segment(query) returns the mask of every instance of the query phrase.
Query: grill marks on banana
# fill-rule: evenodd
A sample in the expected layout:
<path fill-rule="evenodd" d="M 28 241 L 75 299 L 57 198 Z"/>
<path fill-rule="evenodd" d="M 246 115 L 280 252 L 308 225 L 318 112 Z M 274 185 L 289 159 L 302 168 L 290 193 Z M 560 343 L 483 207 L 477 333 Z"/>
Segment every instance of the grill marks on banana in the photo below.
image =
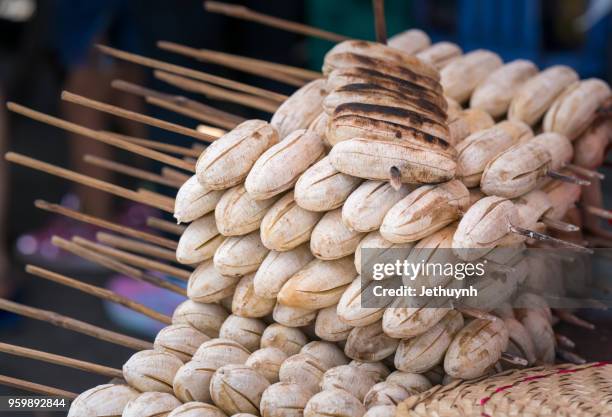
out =
<path fill-rule="evenodd" d="M 403 130 L 407 130 L 413 133 L 412 138 L 423 142 L 428 145 L 435 145 L 445 150 L 449 149 L 450 145 L 447 141 L 439 137 L 417 130 L 417 127 L 424 128 L 426 124 L 431 124 L 443 131 L 449 132 L 445 125 L 434 120 L 418 112 L 399 107 L 365 103 L 351 102 L 353 103 L 344 103 L 337 106 L 334 112 L 334 118 L 348 114 L 353 114 L 364 115 L 368 119 L 374 121 L 383 122 Z M 400 120 L 408 122 L 411 126 L 404 125 L 399 123 Z M 396 136 L 399 132 L 401 138 L 403 136 L 401 132 L 396 131 Z M 398 120 L 397 122 L 390 120 Z"/>
<path fill-rule="evenodd" d="M 436 116 L 436 121 L 443 123 L 446 119 L 447 116 L 444 110 L 437 104 L 426 96 L 419 94 L 419 91 L 413 91 L 416 89 L 411 89 L 407 95 L 404 91 L 390 88 L 369 82 L 362 82 L 345 85 L 335 90 L 337 92 L 347 92 L 382 95 L 401 101 L 405 101 L 410 100 L 410 102 L 405 104 L 415 104 L 417 109 L 421 111 L 421 112 L 426 111 Z"/>
<path fill-rule="evenodd" d="M 446 111 L 448 106 L 447 102 L 444 98 L 420 85 L 382 72 L 375 69 L 362 67 L 351 67 L 334 70 L 329 76 L 328 81 L 328 86 L 330 90 L 343 85 L 365 83 L 372 83 L 378 86 L 403 94 L 407 96 L 425 99 L 437 105 L 442 109 Z"/>

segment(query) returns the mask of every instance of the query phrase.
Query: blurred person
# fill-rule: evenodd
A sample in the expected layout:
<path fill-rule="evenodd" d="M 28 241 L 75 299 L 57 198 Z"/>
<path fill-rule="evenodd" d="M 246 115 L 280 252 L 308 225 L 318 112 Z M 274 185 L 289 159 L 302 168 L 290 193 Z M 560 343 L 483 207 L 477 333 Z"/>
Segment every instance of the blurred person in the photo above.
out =
<path fill-rule="evenodd" d="M 24 29 L 31 26 L 36 13 L 36 4 L 34 0 L 0 0 L 0 28 L 2 35 L 0 43 L 0 103 L 4 104 L 9 92 L 21 81 L 19 77 L 24 62 L 28 62 L 35 43 L 36 36 L 24 36 Z M 10 277 L 10 260 L 7 247 L 7 198 L 9 194 L 9 179 L 7 162 L 1 156 L 0 161 L 0 297 L 7 297 L 12 296 L 17 285 Z M 0 155 L 4 155 L 8 148 L 8 122 L 7 113 L 4 105 L 0 105 Z"/>
<path fill-rule="evenodd" d="M 142 102 L 138 97 L 117 91 L 110 86 L 112 79 L 119 78 L 142 85 L 143 77 L 140 67 L 105 57 L 95 49 L 95 43 L 103 43 L 132 52 L 139 52 L 141 41 L 133 1 L 113 0 L 54 0 L 51 7 L 50 20 L 50 48 L 64 76 L 63 89 L 96 100 L 117 105 L 138 112 L 144 112 Z M 70 237 L 76 234 L 93 239 L 97 228 L 54 214 L 42 228 L 25 233 L 17 239 L 17 251 L 21 258 L 29 262 L 34 261 L 39 264 L 56 264 L 61 259 L 61 267 L 65 270 L 98 268 L 60 250 L 51 243 L 51 238 L 55 235 Z M 62 204 L 95 216 L 108 219 L 118 216 L 118 222 L 134 226 L 142 226 L 147 216 L 155 212 L 143 206 L 125 203 L 123 212 L 115 213 L 112 195 L 80 184 L 71 184 L 71 190 L 62 200 Z M 138 137 L 146 136 L 146 126 L 78 105 L 61 101 L 61 117 L 95 130 L 111 130 L 111 126 L 116 126 L 125 134 Z M 113 147 L 69 132 L 69 147 L 70 169 L 112 183 L 113 176 L 110 171 L 87 163 L 83 160 L 84 155 L 89 154 L 108 159 L 113 159 Z"/>

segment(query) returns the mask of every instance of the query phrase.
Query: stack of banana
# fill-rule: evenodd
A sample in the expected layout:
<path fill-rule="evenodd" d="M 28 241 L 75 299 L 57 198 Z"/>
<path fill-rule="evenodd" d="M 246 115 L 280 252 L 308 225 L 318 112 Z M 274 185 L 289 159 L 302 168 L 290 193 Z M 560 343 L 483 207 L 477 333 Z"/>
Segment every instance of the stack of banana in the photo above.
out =
<path fill-rule="evenodd" d="M 188 300 L 176 309 L 172 324 L 158 333 L 153 350 L 138 352 L 123 366 L 125 384 L 103 385 L 84 392 L 73 404 L 69 416 L 204 416 L 261 415 L 265 417 L 305 416 L 391 417 L 399 401 L 444 381 L 475 378 L 511 365 L 501 359 L 518 355 L 527 365 L 554 362 L 556 347 L 552 311 L 541 297 L 528 293 L 519 295 L 531 309 L 513 309 L 508 302 L 515 284 L 538 278 L 527 264 L 537 259 L 496 259 L 496 248 L 523 247 L 531 232 L 569 225 L 561 221 L 580 194 L 580 179 L 570 176 L 575 147 L 594 142 L 586 131 L 601 104 L 611 95 L 607 83 L 592 79 L 580 81 L 572 69 L 558 65 L 540 72 L 532 63 L 520 60 L 504 64 L 495 53 L 479 50 L 464 55 L 458 46 L 445 42 L 431 45 L 425 33 L 413 29 L 389 40 L 393 47 L 361 41 L 341 42 L 327 54 L 323 70 L 326 77 L 306 84 L 281 105 L 269 123 L 262 120 L 247 120 L 211 144 L 197 160 L 196 174 L 181 187 L 176 198 L 175 218 L 186 226 L 175 255 L 180 263 L 197 266 L 188 282 Z M 395 248 L 416 260 L 441 248 L 451 263 L 483 256 L 507 265 L 507 288 L 498 288 L 499 280 L 481 284 L 491 292 L 491 305 L 481 311 L 398 307 L 365 309 L 361 304 L 361 248 Z"/>

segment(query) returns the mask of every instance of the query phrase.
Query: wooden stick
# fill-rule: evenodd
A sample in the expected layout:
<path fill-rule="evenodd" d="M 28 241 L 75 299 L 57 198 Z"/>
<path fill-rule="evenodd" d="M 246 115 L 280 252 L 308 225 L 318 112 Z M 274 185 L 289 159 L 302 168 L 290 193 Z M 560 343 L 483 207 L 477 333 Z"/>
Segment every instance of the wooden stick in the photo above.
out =
<path fill-rule="evenodd" d="M 0 310 L 8 311 L 20 315 L 34 319 L 47 322 L 53 325 L 81 333 L 111 343 L 119 345 L 136 350 L 143 350 L 152 349 L 153 345 L 152 343 L 129 336 L 108 330 L 51 311 L 40 309 L 17 303 L 6 299 L 0 298 Z"/>
<path fill-rule="evenodd" d="M 183 96 L 166 94 L 124 81 L 120 80 L 115 80 L 110 83 L 112 87 L 125 92 L 143 97 L 150 103 L 161 107 L 206 123 L 210 123 L 228 129 L 232 129 L 247 119 L 225 112 Z"/>
<path fill-rule="evenodd" d="M 190 177 L 186 175 L 181 172 L 168 167 L 163 167 L 161 171 L 161 175 L 166 178 L 167 178 L 183 183 L 187 181 Z"/>
<path fill-rule="evenodd" d="M 201 132 L 213 135 L 220 137 L 228 133 L 228 131 L 220 128 L 208 125 L 200 124 L 195 129 Z M 192 144 L 192 148 L 196 149 L 200 149 L 202 151 L 206 148 L 200 144 L 196 143 Z"/>
<path fill-rule="evenodd" d="M 590 330 L 595 330 L 595 325 L 585 320 L 580 318 L 571 312 L 566 310 L 554 309 L 555 314 L 562 320 L 570 324 Z"/>
<path fill-rule="evenodd" d="M 505 362 L 513 365 L 522 366 L 526 366 L 530 363 L 524 358 L 514 355 L 511 354 L 507 352 L 502 352 L 502 355 L 500 359 Z"/>
<path fill-rule="evenodd" d="M 232 17 L 255 22 L 305 36 L 309 36 L 333 42 L 341 42 L 352 38 L 310 26 L 263 14 L 252 10 L 246 7 L 215 1 L 206 1 L 204 4 L 206 10 L 210 12 L 217 13 Z"/>
<path fill-rule="evenodd" d="M 147 125 L 194 138 L 202 141 L 209 142 L 216 140 L 217 137 L 207 135 L 190 128 L 155 118 L 105 103 L 72 93 L 68 91 L 62 91 L 61 98 L 66 101 L 103 112 L 109 114 L 145 124 Z"/>
<path fill-rule="evenodd" d="M 148 274 L 141 270 L 132 266 L 123 263 L 111 257 L 105 256 L 66 240 L 55 236 L 51 241 L 54 245 L 75 255 L 103 266 L 118 273 L 125 275 L 139 281 L 147 283 L 170 291 L 180 295 L 186 296 L 186 290 L 179 286 L 171 283 L 159 277 Z"/>
<path fill-rule="evenodd" d="M 79 360 L 64 356 L 51 353 L 28 348 L 11 344 L 0 342 L 0 352 L 50 363 L 97 374 L 111 378 L 123 378 L 123 374 L 121 370 L 85 361 Z"/>
<path fill-rule="evenodd" d="M 584 358 L 573 352 L 568 351 L 557 347 L 556 351 L 557 355 L 565 362 L 565 361 L 576 364 L 581 365 L 586 363 L 587 362 Z"/>
<path fill-rule="evenodd" d="M 271 113 L 275 112 L 279 105 L 278 103 L 256 96 L 236 92 L 199 81 L 195 81 L 184 77 L 161 71 L 155 70 L 154 77 L 169 84 L 187 91 L 204 95 L 208 97 L 240 104 L 244 106 L 264 111 Z"/>
<path fill-rule="evenodd" d="M 98 244 L 78 236 L 74 236 L 72 239 L 73 242 L 86 248 L 117 259 L 128 264 L 170 275 L 187 281 L 192 273 L 189 271 L 136 255 L 121 250 Z"/>
<path fill-rule="evenodd" d="M 196 120 L 214 124 L 223 127 L 230 129 L 234 128 L 238 124 L 233 122 L 226 122 L 222 119 L 204 113 L 200 113 L 194 110 L 186 108 L 185 107 L 166 100 L 148 96 L 144 98 L 147 103 L 161 108 L 167 110 L 192 118 Z"/>
<path fill-rule="evenodd" d="M 184 156 L 198 157 L 201 153 L 195 149 L 188 147 L 179 146 L 162 142 L 129 136 L 107 131 L 100 131 L 107 135 L 113 136 L 144 147 L 157 150 L 168 153 Z"/>
<path fill-rule="evenodd" d="M 102 45 L 97 45 L 97 48 L 102 52 L 113 57 L 155 69 L 158 69 L 192 78 L 230 89 L 254 95 L 255 96 L 270 98 L 274 97 L 278 101 L 283 101 L 282 96 L 274 92 L 218 76 L 180 66 L 122 51 L 117 49 Z"/>
<path fill-rule="evenodd" d="M 78 394 L 68 391 L 20 379 L 11 377 L 4 375 L 0 375 L 0 385 L 3 385 L 34 393 L 65 398 L 72 400 L 77 399 Z"/>
<path fill-rule="evenodd" d="M 544 216 L 541 221 L 548 227 L 557 230 L 565 232 L 576 232 L 580 230 L 580 227 L 576 226 L 576 225 L 559 220 L 551 218 Z"/>
<path fill-rule="evenodd" d="M 384 0 L 372 0 L 373 6 L 375 25 L 375 30 L 377 42 L 384 44 L 387 44 L 387 35 L 385 14 L 384 5 Z"/>
<path fill-rule="evenodd" d="M 172 324 L 172 319 L 168 316 L 151 309 L 142 304 L 129 299 L 104 288 L 85 283 L 69 277 L 32 265 L 26 265 L 26 272 L 41 278 L 49 280 L 65 286 L 73 288 L 96 297 L 116 303 L 165 324 Z"/>
<path fill-rule="evenodd" d="M 153 201 L 149 200 L 139 193 L 129 189 L 82 174 L 72 171 L 25 156 L 11 152 L 4 155 L 8 161 L 25 166 L 78 183 L 110 193 L 130 200 L 154 207 L 160 209 L 169 213 L 173 213 L 174 209 L 173 205 L 169 205 L 158 201 Z"/>
<path fill-rule="evenodd" d="M 178 189 L 182 184 L 182 183 L 169 179 L 157 174 L 107 159 L 88 154 L 85 154 L 83 158 L 85 162 L 86 162 L 99 167 L 128 176 L 136 178 L 154 183 L 171 187 Z"/>
<path fill-rule="evenodd" d="M 151 227 L 164 232 L 175 234 L 180 236 L 184 231 L 186 227 L 185 226 L 166 221 L 162 219 L 154 217 L 148 217 L 146 221 L 147 226 Z"/>
<path fill-rule="evenodd" d="M 35 200 L 34 205 L 38 208 L 50 212 L 68 217 L 78 221 L 90 224 L 135 238 L 164 247 L 168 249 L 175 250 L 177 246 L 177 242 L 173 240 L 121 225 L 93 216 L 85 214 L 69 208 L 59 205 L 50 203 L 43 200 Z"/>
<path fill-rule="evenodd" d="M 600 218 L 608 220 L 612 220 L 612 211 L 605 209 L 588 205 L 586 205 L 580 204 L 579 206 L 585 210 L 587 212 Z"/>
<path fill-rule="evenodd" d="M 241 57 L 229 54 L 224 54 L 220 52 L 201 49 L 197 49 L 167 41 L 158 41 L 157 45 L 160 49 L 169 51 L 196 59 L 200 61 L 209 62 L 231 68 L 277 81 L 296 87 L 301 87 L 307 82 L 304 78 L 282 72 L 269 65 L 262 65 L 261 61 L 249 58 Z"/>
<path fill-rule="evenodd" d="M 134 144 L 111 135 L 107 135 L 100 131 L 95 130 L 48 115 L 11 102 L 9 102 L 6 107 L 12 111 L 30 118 L 62 129 L 80 135 L 114 146 L 139 155 L 145 157 L 191 172 L 195 172 L 194 166 L 178 158 Z"/>
<path fill-rule="evenodd" d="M 547 172 L 548 176 L 554 179 L 583 186 L 589 186 L 592 182 L 571 175 L 567 175 L 553 170 Z"/>
<path fill-rule="evenodd" d="M 161 194 L 142 187 L 137 189 L 138 193 L 145 198 L 152 199 L 158 201 L 163 204 L 168 204 L 174 206 L 175 200 L 174 198 L 166 196 Z"/>
<path fill-rule="evenodd" d="M 558 344 L 566 348 L 573 349 L 576 347 L 575 342 L 566 336 L 558 333 L 555 333 L 555 338 Z"/>
<path fill-rule="evenodd" d="M 177 262 L 176 256 L 175 252 L 158 246 L 126 238 L 103 232 L 98 232 L 96 235 L 96 240 L 106 245 L 125 250 L 173 262 Z"/>
<path fill-rule="evenodd" d="M 545 242 L 549 242 L 557 246 L 565 247 L 570 248 L 579 252 L 592 254 L 594 252 L 592 250 L 583 246 L 567 241 L 560 239 L 541 233 L 510 224 L 509 223 L 509 228 L 510 232 L 527 237 L 527 238 L 534 239 Z"/>
<path fill-rule="evenodd" d="M 162 49 L 192 57 L 202 61 L 223 65 L 240 70 L 245 71 L 250 70 L 240 67 L 246 65 L 255 66 L 282 73 L 293 76 L 295 80 L 309 81 L 324 77 L 321 72 L 302 68 L 249 57 L 201 48 L 195 48 L 173 42 L 165 41 L 158 41 L 157 46 Z"/>
<path fill-rule="evenodd" d="M 597 171 L 588 169 L 574 164 L 568 164 L 564 167 L 571 171 L 577 174 L 582 175 L 588 178 L 601 180 L 605 179 L 605 175 L 604 174 Z"/>

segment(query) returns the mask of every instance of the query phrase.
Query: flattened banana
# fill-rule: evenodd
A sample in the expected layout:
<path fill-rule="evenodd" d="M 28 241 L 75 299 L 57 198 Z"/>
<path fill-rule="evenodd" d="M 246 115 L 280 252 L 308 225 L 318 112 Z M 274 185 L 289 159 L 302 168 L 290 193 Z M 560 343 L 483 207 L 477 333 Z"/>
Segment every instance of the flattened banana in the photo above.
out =
<path fill-rule="evenodd" d="M 316 211 L 327 211 L 335 209 L 341 206 L 355 188 L 357 188 L 362 181 L 361 179 L 344 174 L 336 170 L 331 163 L 328 157 L 324 157 L 305 171 L 300 177 L 295 185 L 294 196 L 296 203 L 301 207 L 307 210 Z"/>
<path fill-rule="evenodd" d="M 595 113 L 605 100 L 610 97 L 610 88 L 608 84 L 602 80 L 591 78 L 580 82 L 567 88 L 554 102 L 544 117 L 543 128 L 545 132 L 556 132 L 562 134 L 572 140 L 576 139 L 589 125 L 595 117 Z"/>
<path fill-rule="evenodd" d="M 322 102 L 327 93 L 325 79 L 317 79 L 306 84 L 295 92 L 286 100 L 281 104 L 272 117 L 270 123 L 278 132 L 280 139 L 283 139 L 296 130 L 306 129 L 321 111 Z"/>
<path fill-rule="evenodd" d="M 536 75 L 538 71 L 537 67 L 530 61 L 519 59 L 506 64 L 494 71 L 483 81 L 478 85 L 472 94 L 470 101 L 470 107 L 482 109 L 495 118 L 502 116 L 506 113 L 514 96 L 520 87 L 530 78 Z"/>
<path fill-rule="evenodd" d="M 338 171 L 361 178 L 376 180 L 389 180 L 391 168 L 398 169 L 401 182 L 423 184 L 444 182 L 454 178 L 456 163 L 456 154 L 454 149 L 449 147 L 446 151 L 439 152 L 415 147 L 409 144 L 396 141 L 355 138 L 351 140 L 344 141 L 333 147 L 330 156 L 331 163 Z"/>
<path fill-rule="evenodd" d="M 410 54 L 380 43 L 357 40 L 351 40 L 339 43 L 327 52 L 324 59 L 323 72 L 325 76 L 332 70 L 336 68 L 337 63 L 332 58 L 347 53 L 352 53 L 364 58 L 371 58 L 378 59 L 405 67 L 407 72 L 409 70 L 423 77 L 427 77 L 435 81 L 439 81 L 439 75 L 436 70 L 427 64 Z"/>
<path fill-rule="evenodd" d="M 488 195 L 495 195 L 510 198 L 514 198 L 526 193 L 535 188 L 552 168 L 553 160 L 552 155 L 538 143 L 529 140 L 524 142 L 516 144 L 502 152 L 489 161 L 484 168 L 480 184 L 481 190 Z"/>
<path fill-rule="evenodd" d="M 469 208 L 459 223 L 453 239 L 452 249 L 458 257 L 466 261 L 470 261 L 480 258 L 498 246 L 508 242 L 510 238 L 510 225 L 520 225 L 520 219 L 517 208 L 510 200 L 495 196 L 489 196 L 478 201 Z"/>
<path fill-rule="evenodd" d="M 314 256 L 320 259 L 327 260 L 339 259 L 354 253 L 364 233 L 362 233 L 351 230 L 345 226 L 342 220 L 342 212 L 340 208 L 326 213 L 313 229 L 310 239 L 310 249 Z"/>
<path fill-rule="evenodd" d="M 244 180 L 255 162 L 265 151 L 279 141 L 279 134 L 275 128 L 263 120 L 247 120 L 216 140 L 207 147 L 198 159 L 196 166 L 196 173 L 198 180 L 205 186 L 211 189 L 218 190 L 226 189 L 238 184 Z"/>
<path fill-rule="evenodd" d="M 417 58 L 432 65 L 437 69 L 440 70 L 446 66 L 451 62 L 461 56 L 463 52 L 459 46 L 453 43 L 444 41 L 442 42 L 438 42 L 421 51 L 416 54 Z"/>
<path fill-rule="evenodd" d="M 212 258 L 216 250 L 221 244 L 224 241 L 225 237 L 219 234 L 214 217 L 214 213 L 211 213 L 191 223 L 185 230 L 179 240 L 176 252 L 177 261 L 181 263 L 190 265 L 197 264 L 207 259 Z"/>
<path fill-rule="evenodd" d="M 388 46 L 398 49 L 405 53 L 413 55 L 427 48 L 431 45 L 431 40 L 427 34 L 423 31 L 418 29 L 411 29 L 404 31 L 390 37 L 387 42 Z"/>
<path fill-rule="evenodd" d="M 279 143 L 273 146 L 263 153 L 253 166 L 245 181 L 245 187 L 252 199 L 261 200 L 270 198 L 292 188 L 301 174 L 325 154 L 325 147 L 321 138 L 314 133 L 303 130 L 296 130 Z"/>
<path fill-rule="evenodd" d="M 468 209 L 470 202 L 469 190 L 459 180 L 452 180 L 438 185 L 428 185 L 420 187 L 413 191 L 406 197 L 393 206 L 386 215 L 380 229 L 381 236 L 394 243 L 414 242 L 432 234 L 459 219 L 462 213 Z"/>
<path fill-rule="evenodd" d="M 550 67 L 531 78 L 521 86 L 512 99 L 508 112 L 508 119 L 522 121 L 531 126 L 536 124 L 550 107 L 554 101 L 563 91 L 567 87 L 578 80 L 578 76 L 574 70 L 566 66 L 560 65 Z"/>
<path fill-rule="evenodd" d="M 368 232 L 373 231 L 379 228 L 388 210 L 415 188 L 405 184 L 398 190 L 394 190 L 392 186 L 387 181 L 365 181 L 354 191 L 349 195 L 342 208 L 342 220 L 350 229 L 362 232 Z"/>
<path fill-rule="evenodd" d="M 495 364 L 500 358 L 508 343 L 508 331 L 503 320 L 497 318 L 493 320 L 475 319 L 458 332 L 448 348 L 444 360 L 444 368 L 447 374 L 453 377 L 463 379 L 472 379 L 485 374 L 488 368 Z"/>
<path fill-rule="evenodd" d="M 264 216 L 272 205 L 279 199 L 276 196 L 269 199 L 261 200 L 254 200 L 246 191 L 244 185 L 239 185 L 225 191 L 215 208 L 215 218 L 217 227 L 220 233 L 225 236 L 237 236 L 247 234 L 258 229 Z"/>
<path fill-rule="evenodd" d="M 346 257 L 331 261 L 313 260 L 289 279 L 283 286 L 278 295 L 278 301 L 284 305 L 314 310 L 335 305 L 356 276 L 356 272 L 353 263 L 352 257 Z"/>
<path fill-rule="evenodd" d="M 480 49 L 468 53 L 454 60 L 444 67 L 440 72 L 440 82 L 444 90 L 444 94 L 452 98 L 458 102 L 463 103 L 469 99 L 473 91 L 480 82 L 493 71 L 502 66 L 502 60 L 498 55 L 490 51 Z"/>
<path fill-rule="evenodd" d="M 214 210 L 224 191 L 217 191 L 201 185 L 195 175 L 187 180 L 180 188 L 177 193 L 175 200 L 174 212 L 174 216 L 179 223 L 193 221 L 205 215 Z"/>
<path fill-rule="evenodd" d="M 324 213 L 318 212 L 314 212 L 303 209 L 297 205 L 294 199 L 293 192 L 289 192 L 278 200 L 270 209 L 263 218 L 260 229 L 262 242 L 268 249 L 279 251 L 285 251 L 293 249 L 310 239 L 311 232 Z"/>

